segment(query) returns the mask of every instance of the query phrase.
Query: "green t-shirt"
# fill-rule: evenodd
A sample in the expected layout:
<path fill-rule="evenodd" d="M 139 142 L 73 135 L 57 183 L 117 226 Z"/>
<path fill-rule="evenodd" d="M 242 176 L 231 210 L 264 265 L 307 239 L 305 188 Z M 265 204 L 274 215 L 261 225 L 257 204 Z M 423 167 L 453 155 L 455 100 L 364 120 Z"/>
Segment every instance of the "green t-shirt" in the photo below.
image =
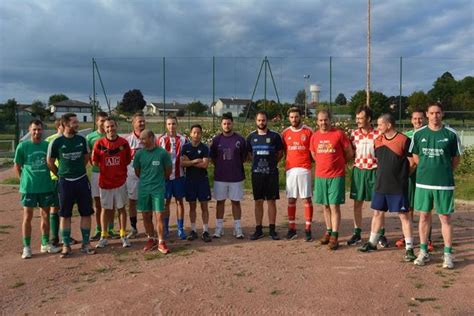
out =
<path fill-rule="evenodd" d="M 404 133 L 407 137 L 412 138 L 414 134 L 415 130 L 410 130 L 408 131 L 407 131 Z"/>
<path fill-rule="evenodd" d="M 419 156 L 419 161 L 416 173 L 416 186 L 421 188 L 441 190 L 454 190 L 454 181 L 452 165 L 452 158 L 456 156 L 460 156 L 462 152 L 460 142 L 457 134 L 455 130 L 449 127 L 443 126 L 440 130 L 436 131 L 431 130 L 428 126 L 424 126 L 415 132 L 413 136 L 413 140 L 410 147 L 410 152 Z"/>
<path fill-rule="evenodd" d="M 173 166 L 172 165 L 171 157 L 167 151 L 160 147 L 156 147 L 151 150 L 143 149 L 137 152 L 136 153 L 133 162 L 133 168 L 140 168 L 140 179 L 138 189 L 139 194 L 142 193 L 146 194 L 155 193 L 164 195 L 165 189 L 165 168 Z"/>
<path fill-rule="evenodd" d="M 92 153 L 95 142 L 99 139 L 106 136 L 105 132 L 104 134 L 100 133 L 96 130 L 96 131 L 89 133 L 86 137 L 87 143 L 89 147 L 90 153 L 91 151 Z M 92 172 L 99 173 L 99 171 L 100 171 L 98 166 L 92 165 Z"/>
<path fill-rule="evenodd" d="M 57 133 L 49 136 L 44 140 L 49 143 L 50 143 L 55 139 L 61 135 L 62 134 Z M 58 178 L 59 177 L 55 176 L 53 172 L 50 172 L 51 179 L 54 180 L 58 180 Z M 56 160 L 55 163 L 58 168 L 58 160 Z"/>
<path fill-rule="evenodd" d="M 53 187 L 46 158 L 48 149 L 48 144 L 45 140 L 38 143 L 34 143 L 30 139 L 19 144 L 16 150 L 15 155 L 14 162 L 22 167 L 20 182 L 20 193 L 45 193 L 53 191 Z"/>
<path fill-rule="evenodd" d="M 76 134 L 72 137 L 68 138 L 62 135 L 57 138 L 49 145 L 48 152 L 48 158 L 56 158 L 59 162 L 58 175 L 67 179 L 76 179 L 81 177 L 86 174 L 85 162 L 85 154 L 89 154 L 89 150 L 86 141 L 84 137 Z"/>

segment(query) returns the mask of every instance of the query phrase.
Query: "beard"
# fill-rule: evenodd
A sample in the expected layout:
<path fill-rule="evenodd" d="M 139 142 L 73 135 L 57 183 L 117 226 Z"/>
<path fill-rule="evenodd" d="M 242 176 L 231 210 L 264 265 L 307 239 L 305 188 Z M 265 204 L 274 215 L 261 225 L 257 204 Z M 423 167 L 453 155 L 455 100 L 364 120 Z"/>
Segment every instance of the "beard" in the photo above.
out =
<path fill-rule="evenodd" d="M 267 124 L 263 125 L 257 125 L 257 128 L 260 130 L 265 130 L 267 128 Z"/>

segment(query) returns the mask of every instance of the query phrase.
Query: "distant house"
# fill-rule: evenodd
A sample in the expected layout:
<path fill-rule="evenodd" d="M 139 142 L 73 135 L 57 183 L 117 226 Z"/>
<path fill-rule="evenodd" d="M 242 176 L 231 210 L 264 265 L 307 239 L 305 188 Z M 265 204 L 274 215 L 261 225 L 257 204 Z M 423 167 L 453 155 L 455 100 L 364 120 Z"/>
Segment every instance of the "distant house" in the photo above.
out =
<path fill-rule="evenodd" d="M 251 103 L 250 99 L 223 98 L 219 98 L 217 102 L 215 104 L 213 108 L 215 115 L 220 116 L 224 113 L 231 112 L 234 117 L 238 117 L 246 106 Z"/>
<path fill-rule="evenodd" d="M 170 103 L 166 103 L 166 106 L 163 106 L 163 103 L 157 102 L 151 102 L 144 107 L 143 111 L 145 115 L 159 115 L 168 114 L 170 113 L 175 114 L 180 111 L 186 111 L 188 105 L 186 104 L 179 103 L 175 101 L 174 101 Z"/>
<path fill-rule="evenodd" d="M 81 101 L 73 100 L 64 100 L 66 101 L 61 101 L 54 104 L 49 107 L 50 112 L 55 119 L 60 118 L 63 114 L 68 113 L 74 113 L 77 115 L 79 122 L 92 122 L 93 120 L 92 105 Z"/>

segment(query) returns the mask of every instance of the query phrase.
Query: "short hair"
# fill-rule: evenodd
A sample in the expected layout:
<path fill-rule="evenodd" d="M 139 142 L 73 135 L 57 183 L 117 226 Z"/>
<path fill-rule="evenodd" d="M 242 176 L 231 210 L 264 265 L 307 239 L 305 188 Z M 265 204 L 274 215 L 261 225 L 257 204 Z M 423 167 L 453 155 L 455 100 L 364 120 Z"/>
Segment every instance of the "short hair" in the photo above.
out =
<path fill-rule="evenodd" d="M 411 117 L 414 113 L 422 113 L 423 116 L 425 116 L 425 112 L 424 110 L 420 108 L 418 108 L 414 109 L 411 113 Z"/>
<path fill-rule="evenodd" d="M 202 132 L 202 126 L 199 124 L 195 124 L 190 127 L 190 131 L 194 130 L 192 129 L 195 128 L 199 128 Z"/>
<path fill-rule="evenodd" d="M 384 121 L 388 123 L 389 123 L 394 127 L 396 126 L 396 122 L 394 116 L 392 114 L 388 113 L 385 113 L 381 115 L 380 114 L 379 119 L 385 120 Z"/>
<path fill-rule="evenodd" d="M 356 110 L 356 115 L 362 112 L 364 112 L 366 117 L 370 118 L 370 121 L 372 121 L 373 116 L 373 112 L 371 108 L 366 105 L 361 105 L 363 106 L 359 106 Z"/>
<path fill-rule="evenodd" d="M 327 109 L 323 108 L 325 109 L 322 109 L 318 110 L 316 117 L 320 115 L 319 114 L 323 113 L 326 114 L 327 114 L 327 115 L 330 121 L 331 119 L 332 121 L 332 116 L 331 112 Z"/>
<path fill-rule="evenodd" d="M 265 116 L 268 120 L 268 115 L 266 111 L 262 110 L 260 110 L 256 112 L 255 118 L 259 115 L 265 115 Z"/>
<path fill-rule="evenodd" d="M 178 124 L 178 120 L 176 116 L 173 114 L 169 113 L 166 117 L 166 120 L 171 119 L 172 119 L 176 121 L 176 124 Z"/>
<path fill-rule="evenodd" d="M 56 118 L 54 124 L 55 124 L 55 128 L 57 129 L 62 125 L 61 122 L 61 118 Z"/>
<path fill-rule="evenodd" d="M 41 125 L 39 126 L 43 127 L 43 122 L 41 120 L 37 119 L 32 119 L 29 123 L 29 127 L 34 124 L 35 125 Z"/>
<path fill-rule="evenodd" d="M 109 117 L 108 113 L 107 113 L 103 111 L 100 111 L 96 113 L 96 120 L 97 118 L 98 117 Z"/>
<path fill-rule="evenodd" d="M 72 117 L 76 117 L 78 116 L 74 113 L 67 113 L 63 115 L 62 115 L 61 119 L 61 123 L 64 127 L 65 124 L 69 122 Z"/>
<path fill-rule="evenodd" d="M 115 119 L 111 117 L 107 117 L 105 121 L 105 122 L 112 121 L 114 122 L 116 126 L 118 125 L 116 120 Z"/>
<path fill-rule="evenodd" d="M 132 121 L 136 119 L 135 118 L 139 117 L 143 117 L 145 116 L 143 112 L 137 112 L 133 114 L 132 117 Z"/>
<path fill-rule="evenodd" d="M 296 107 L 290 107 L 287 112 L 287 116 L 288 115 L 291 113 L 298 113 L 301 117 L 302 113 L 302 112 L 300 108 Z"/>
<path fill-rule="evenodd" d="M 148 129 L 144 129 L 140 134 L 140 137 L 143 133 L 143 135 L 147 135 L 145 136 L 149 138 L 154 138 L 155 136 L 155 135 L 152 130 Z"/>
<path fill-rule="evenodd" d="M 428 104 L 427 108 L 426 106 L 426 112 L 428 112 L 429 108 L 433 106 L 436 106 L 440 108 L 441 110 L 441 112 L 443 112 L 443 108 L 441 103 L 440 102 L 437 102 L 433 103 Z"/>
<path fill-rule="evenodd" d="M 227 113 L 222 114 L 221 121 L 222 122 L 224 120 L 231 120 L 233 123 L 233 118 L 232 113 L 229 112 Z"/>

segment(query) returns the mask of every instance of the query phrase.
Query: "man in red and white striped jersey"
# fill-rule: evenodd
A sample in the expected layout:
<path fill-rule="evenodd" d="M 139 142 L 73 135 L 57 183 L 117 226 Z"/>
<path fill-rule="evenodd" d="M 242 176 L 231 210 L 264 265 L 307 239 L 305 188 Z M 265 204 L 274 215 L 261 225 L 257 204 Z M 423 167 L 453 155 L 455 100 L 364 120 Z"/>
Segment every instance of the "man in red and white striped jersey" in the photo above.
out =
<path fill-rule="evenodd" d="M 185 183 L 184 170 L 181 164 L 181 153 L 183 145 L 188 142 L 187 138 L 183 135 L 177 133 L 177 128 L 178 122 L 176 117 L 169 115 L 166 120 L 166 128 L 167 132 L 157 137 L 156 144 L 166 150 L 170 154 L 172 162 L 172 171 L 170 177 L 166 180 L 165 205 L 165 211 L 163 215 L 165 234 L 165 238 L 167 238 L 169 234 L 169 226 L 170 206 L 171 198 L 174 197 L 177 203 L 177 215 L 178 237 L 184 241 L 187 237 L 184 230 L 184 204 L 183 199 L 185 196 Z"/>
<path fill-rule="evenodd" d="M 131 153 L 131 158 L 132 160 L 127 169 L 127 187 L 129 202 L 129 213 L 131 226 L 131 230 L 127 238 L 134 238 L 138 235 L 137 224 L 137 215 L 136 204 L 138 197 L 138 193 L 137 191 L 139 179 L 136 175 L 133 166 L 133 160 L 136 152 L 142 149 L 143 145 L 139 138 L 141 133 L 145 128 L 145 118 L 143 114 L 139 112 L 132 116 L 132 125 L 133 131 L 129 134 L 124 137 L 130 145 Z"/>

